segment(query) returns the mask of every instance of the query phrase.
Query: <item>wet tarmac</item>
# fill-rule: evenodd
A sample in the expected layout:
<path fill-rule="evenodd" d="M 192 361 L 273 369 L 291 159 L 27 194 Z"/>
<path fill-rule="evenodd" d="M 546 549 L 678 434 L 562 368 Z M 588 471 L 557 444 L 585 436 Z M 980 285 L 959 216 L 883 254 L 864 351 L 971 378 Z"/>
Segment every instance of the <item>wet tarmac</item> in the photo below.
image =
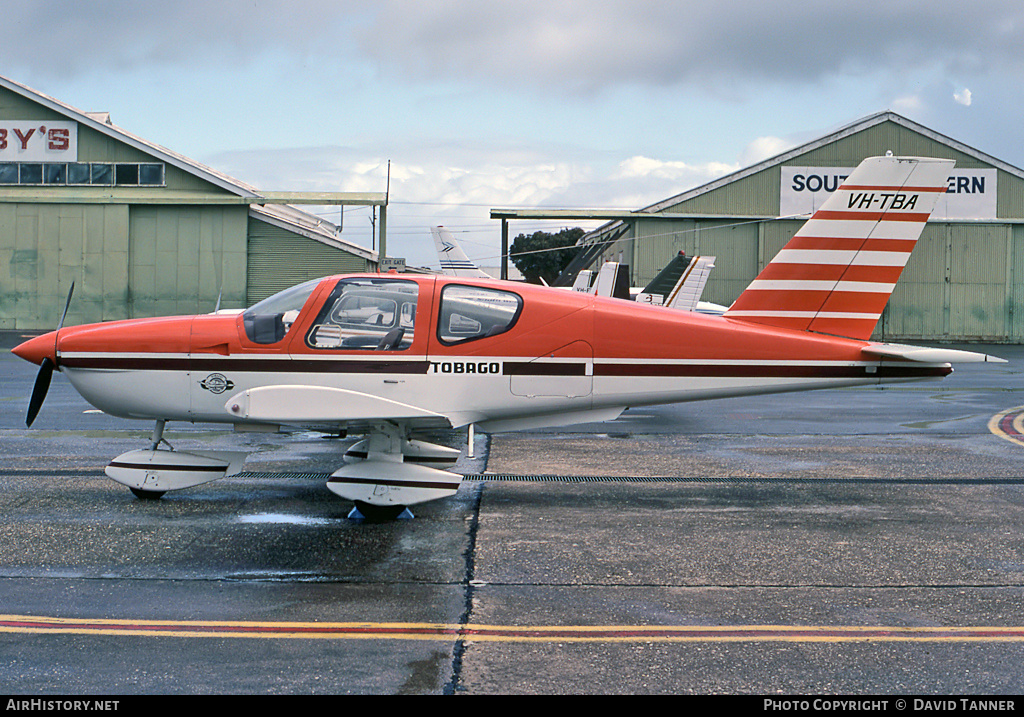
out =
<path fill-rule="evenodd" d="M 152 426 L 94 413 L 58 374 L 33 429 L 23 425 L 35 369 L 4 351 L 0 357 L 0 693 L 25 695 L 260 694 L 553 694 L 1020 695 L 1024 681 L 1024 448 L 1016 437 L 1012 409 L 1024 406 L 1024 347 L 992 346 L 978 348 L 1011 360 L 1009 364 L 964 365 L 942 382 L 729 400 L 628 411 L 617 422 L 476 438 L 476 458 L 459 463 L 467 477 L 455 498 L 417 506 L 414 519 L 375 524 L 348 519 L 350 507 L 323 485 L 350 441 L 308 435 L 237 434 L 216 426 L 168 425 L 166 437 L 175 446 L 252 450 L 245 473 L 145 502 L 105 477 L 102 468 L 114 455 L 146 445 Z M 449 432 L 434 438 L 460 447 L 466 432 Z"/>

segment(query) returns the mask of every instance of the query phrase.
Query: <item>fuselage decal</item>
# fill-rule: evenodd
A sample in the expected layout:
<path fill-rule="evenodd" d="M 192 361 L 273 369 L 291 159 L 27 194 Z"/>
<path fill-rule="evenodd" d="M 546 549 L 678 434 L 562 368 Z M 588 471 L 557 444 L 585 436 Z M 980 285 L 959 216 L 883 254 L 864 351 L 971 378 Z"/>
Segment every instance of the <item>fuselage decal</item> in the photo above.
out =
<path fill-rule="evenodd" d="M 465 358 L 429 360 L 416 358 L 411 360 L 321 359 L 302 359 L 285 356 L 247 359 L 161 356 L 150 358 L 142 356 L 70 356 L 61 356 L 60 366 L 75 369 L 169 371 L 224 374 L 229 373 L 369 374 L 432 375 L 477 375 L 533 377 L 575 377 L 588 375 L 588 363 L 583 361 L 505 360 Z M 699 377 L 722 378 L 859 378 L 868 375 L 873 378 L 942 377 L 952 372 L 949 366 L 922 365 L 852 364 L 847 362 L 799 364 L 746 362 L 740 363 L 724 360 L 679 362 L 668 359 L 624 359 L 611 362 L 594 361 L 592 374 L 596 377 Z"/>

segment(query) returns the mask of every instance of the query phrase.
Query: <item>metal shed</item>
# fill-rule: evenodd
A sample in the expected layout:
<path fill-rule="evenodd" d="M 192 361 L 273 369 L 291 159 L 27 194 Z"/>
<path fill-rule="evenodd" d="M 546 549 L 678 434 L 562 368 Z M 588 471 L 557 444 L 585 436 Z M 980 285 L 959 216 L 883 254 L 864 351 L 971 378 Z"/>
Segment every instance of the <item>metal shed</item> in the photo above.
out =
<path fill-rule="evenodd" d="M 76 286 L 67 322 L 79 323 L 170 314 L 208 312 L 216 308 L 241 308 L 297 280 L 338 272 L 376 270 L 378 253 L 343 240 L 336 226 L 289 204 L 343 205 L 357 204 L 381 207 L 381 247 L 384 243 L 386 194 L 266 193 L 114 126 L 106 114 L 84 112 L 6 78 L 0 76 L 0 260 L 10 268 L 0 272 L 0 329 L 48 329 L 57 322 L 72 283 Z"/>
<path fill-rule="evenodd" d="M 957 163 L 946 194 L 934 213 L 898 283 L 874 336 L 879 340 L 1024 342 L 1024 171 L 889 111 L 866 117 L 825 136 L 760 163 L 637 211 L 627 220 L 609 223 L 584 238 L 585 243 L 602 243 L 625 229 L 621 238 L 608 244 L 601 257 L 620 257 L 631 266 L 633 285 L 645 285 L 677 251 L 718 257 L 703 298 L 728 306 L 802 225 L 811 211 L 848 171 L 866 157 L 884 154 L 954 158 Z"/>

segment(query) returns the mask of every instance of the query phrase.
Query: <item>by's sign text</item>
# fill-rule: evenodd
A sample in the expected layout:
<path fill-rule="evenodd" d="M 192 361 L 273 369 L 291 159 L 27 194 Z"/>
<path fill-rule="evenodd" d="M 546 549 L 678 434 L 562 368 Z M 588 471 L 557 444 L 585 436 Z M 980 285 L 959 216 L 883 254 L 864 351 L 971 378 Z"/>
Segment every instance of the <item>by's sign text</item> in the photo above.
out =
<path fill-rule="evenodd" d="M 1 120 L 0 125 L 0 162 L 77 162 L 77 123 L 61 121 Z"/>

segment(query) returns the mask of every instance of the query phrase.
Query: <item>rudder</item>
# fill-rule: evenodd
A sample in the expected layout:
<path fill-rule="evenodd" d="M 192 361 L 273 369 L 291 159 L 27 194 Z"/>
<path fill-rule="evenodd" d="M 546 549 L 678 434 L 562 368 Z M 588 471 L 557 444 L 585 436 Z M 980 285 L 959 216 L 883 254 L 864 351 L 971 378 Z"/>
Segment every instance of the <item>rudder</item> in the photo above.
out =
<path fill-rule="evenodd" d="M 754 280 L 724 315 L 749 322 L 869 340 L 903 269 L 941 193 L 945 192 L 954 160 L 886 156 L 865 159 Z"/>

